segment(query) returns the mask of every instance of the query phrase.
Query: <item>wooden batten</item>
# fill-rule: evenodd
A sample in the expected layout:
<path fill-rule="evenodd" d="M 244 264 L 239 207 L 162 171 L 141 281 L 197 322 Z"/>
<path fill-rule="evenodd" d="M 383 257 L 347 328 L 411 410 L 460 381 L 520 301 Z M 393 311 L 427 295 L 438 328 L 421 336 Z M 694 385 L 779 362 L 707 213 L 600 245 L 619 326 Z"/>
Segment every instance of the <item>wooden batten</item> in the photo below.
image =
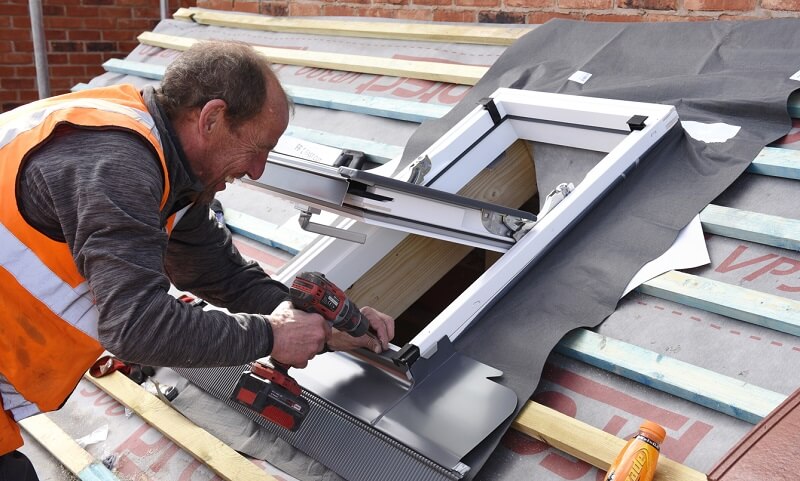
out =
<path fill-rule="evenodd" d="M 511 427 L 521 432 L 586 462 L 602 470 L 607 470 L 617 455 L 622 449 L 626 441 L 538 403 L 528 402 Z M 654 481 L 707 481 L 706 475 L 662 456 L 658 460 L 657 470 Z"/>
<path fill-rule="evenodd" d="M 19 424 L 24 431 L 34 439 L 81 481 L 120 481 L 118 477 L 110 471 L 107 467 L 97 460 L 65 432 L 44 413 L 20 420 Z"/>
<path fill-rule="evenodd" d="M 274 63 L 281 64 L 313 67 L 354 72 L 437 81 L 465 85 L 474 85 L 489 70 L 486 66 L 464 65 L 440 62 L 406 60 L 372 56 L 310 51 L 254 46 L 256 51 Z M 201 39 L 161 34 L 150 32 L 144 32 L 137 37 L 141 44 L 183 51 Z"/>
<path fill-rule="evenodd" d="M 516 27 L 502 27 L 483 24 L 479 25 L 462 24 L 456 25 L 421 23 L 319 19 L 300 17 L 277 17 L 204 10 L 193 8 L 181 8 L 172 15 L 176 20 L 191 21 L 199 24 L 266 31 L 300 33 L 322 35 L 390 39 L 495 45 L 510 45 L 520 37 L 534 29 L 536 26 Z"/>
<path fill-rule="evenodd" d="M 99 378 L 94 378 L 87 373 L 84 378 L 97 386 L 116 400 L 129 408 L 149 424 L 154 427 L 172 441 L 204 464 L 221 478 L 228 481 L 277 481 L 276 479 L 221 441 L 185 417 L 170 405 L 162 401 L 129 379 L 118 371 Z"/>

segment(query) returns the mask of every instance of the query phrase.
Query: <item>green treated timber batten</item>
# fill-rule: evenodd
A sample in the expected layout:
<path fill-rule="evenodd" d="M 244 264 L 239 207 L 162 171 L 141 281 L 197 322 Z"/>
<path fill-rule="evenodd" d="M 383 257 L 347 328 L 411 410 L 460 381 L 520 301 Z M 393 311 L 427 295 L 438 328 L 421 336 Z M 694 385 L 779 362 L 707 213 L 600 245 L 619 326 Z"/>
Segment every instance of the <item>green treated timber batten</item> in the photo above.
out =
<path fill-rule="evenodd" d="M 700 218 L 704 232 L 728 237 L 796 251 L 800 250 L 800 221 L 792 219 L 736 209 L 712 204 L 707 206 L 700 214 Z"/>
<path fill-rule="evenodd" d="M 747 172 L 756 174 L 800 180 L 800 150 L 795 150 L 772 147 L 765 147 L 762 150 L 748 167 Z"/>
<path fill-rule="evenodd" d="M 363 95 L 299 86 L 295 86 L 284 83 L 287 94 L 291 97 L 294 103 L 304 105 L 365 114 L 375 116 L 419 123 L 431 119 L 441 117 L 450 110 L 449 106 L 430 104 L 380 97 Z M 103 64 L 104 69 L 109 72 L 131 75 L 154 80 L 161 80 L 167 67 L 160 65 L 152 65 L 143 63 L 117 59 L 110 59 Z"/>
<path fill-rule="evenodd" d="M 115 73 L 130 75 L 160 81 L 164 75 L 166 67 L 162 65 L 154 65 L 138 62 L 120 59 L 110 59 L 102 64 L 105 71 Z"/>
<path fill-rule="evenodd" d="M 381 117 L 418 123 L 428 120 L 443 117 L 452 107 L 442 105 L 430 104 L 342 92 L 338 92 L 306 87 L 286 85 L 287 92 L 296 103 L 305 105 L 364 114 Z"/>
<path fill-rule="evenodd" d="M 109 470 L 104 465 L 95 463 L 88 466 L 75 475 L 82 481 L 119 481 L 119 479 Z"/>
<path fill-rule="evenodd" d="M 294 245 L 287 241 L 283 241 L 279 238 L 282 236 L 279 226 L 236 210 L 224 207 L 224 218 L 226 226 L 233 232 L 268 246 L 282 250 L 296 256 L 304 246 Z"/>
<path fill-rule="evenodd" d="M 646 282 L 637 288 L 638 291 L 651 296 L 707 311 L 800 337 L 800 302 L 793 300 L 677 271 L 670 271 Z"/>
<path fill-rule="evenodd" d="M 754 424 L 758 422 L 784 400 L 785 396 L 685 362 L 583 329 L 577 329 L 561 340 L 555 349 L 559 353 L 622 376 L 640 383 Z"/>

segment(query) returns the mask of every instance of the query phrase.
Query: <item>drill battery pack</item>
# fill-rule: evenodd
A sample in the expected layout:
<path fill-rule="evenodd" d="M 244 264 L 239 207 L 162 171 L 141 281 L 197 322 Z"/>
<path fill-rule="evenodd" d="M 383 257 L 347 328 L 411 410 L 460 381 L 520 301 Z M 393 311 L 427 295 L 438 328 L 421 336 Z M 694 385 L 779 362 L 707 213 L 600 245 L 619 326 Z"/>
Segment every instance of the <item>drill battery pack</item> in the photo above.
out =
<path fill-rule="evenodd" d="M 231 396 L 232 400 L 259 414 L 263 417 L 291 431 L 295 431 L 309 412 L 309 403 L 301 397 L 301 389 L 295 380 L 285 373 L 271 365 L 256 361 L 250 365 L 250 369 L 242 374 Z"/>

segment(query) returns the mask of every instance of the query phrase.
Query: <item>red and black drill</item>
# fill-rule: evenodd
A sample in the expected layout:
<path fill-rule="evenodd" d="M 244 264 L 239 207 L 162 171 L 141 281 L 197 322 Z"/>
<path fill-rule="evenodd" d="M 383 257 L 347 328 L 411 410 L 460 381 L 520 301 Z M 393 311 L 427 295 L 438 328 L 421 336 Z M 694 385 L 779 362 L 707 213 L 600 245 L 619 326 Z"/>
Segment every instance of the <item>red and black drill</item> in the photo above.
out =
<path fill-rule="evenodd" d="M 289 366 L 283 364 L 272 359 L 254 361 L 240 378 L 230 399 L 249 408 L 269 420 L 291 431 L 296 431 L 309 411 L 309 405 L 301 396 L 301 387 L 288 373 Z M 323 274 L 316 272 L 305 272 L 296 276 L 290 289 L 290 298 L 295 309 L 320 314 L 335 328 L 356 337 L 367 334 L 372 335 L 369 331 L 369 321 L 335 284 L 331 283 Z"/>

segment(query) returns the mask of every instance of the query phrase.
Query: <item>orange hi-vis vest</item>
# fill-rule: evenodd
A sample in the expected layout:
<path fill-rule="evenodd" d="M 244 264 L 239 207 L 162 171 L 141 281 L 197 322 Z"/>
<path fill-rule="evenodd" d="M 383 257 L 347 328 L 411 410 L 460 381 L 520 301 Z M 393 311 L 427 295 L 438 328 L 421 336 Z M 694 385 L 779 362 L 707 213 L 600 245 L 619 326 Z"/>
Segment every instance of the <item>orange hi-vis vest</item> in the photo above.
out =
<path fill-rule="evenodd" d="M 0 394 L 0 456 L 22 445 L 19 428 L 15 421 L 36 413 L 58 409 L 73 390 L 83 374 L 103 351 L 98 339 L 98 314 L 88 283 L 79 273 L 67 244 L 53 240 L 28 224 L 19 211 L 17 199 L 17 180 L 28 154 L 49 138 L 58 125 L 67 124 L 93 129 L 113 128 L 134 131 L 152 144 L 160 159 L 165 181 L 160 208 L 165 208 L 169 192 L 169 180 L 163 148 L 154 121 L 137 89 L 130 84 L 73 93 L 38 101 L 0 115 L 0 252 Z M 170 231 L 175 219 L 173 215 L 166 227 Z"/>

